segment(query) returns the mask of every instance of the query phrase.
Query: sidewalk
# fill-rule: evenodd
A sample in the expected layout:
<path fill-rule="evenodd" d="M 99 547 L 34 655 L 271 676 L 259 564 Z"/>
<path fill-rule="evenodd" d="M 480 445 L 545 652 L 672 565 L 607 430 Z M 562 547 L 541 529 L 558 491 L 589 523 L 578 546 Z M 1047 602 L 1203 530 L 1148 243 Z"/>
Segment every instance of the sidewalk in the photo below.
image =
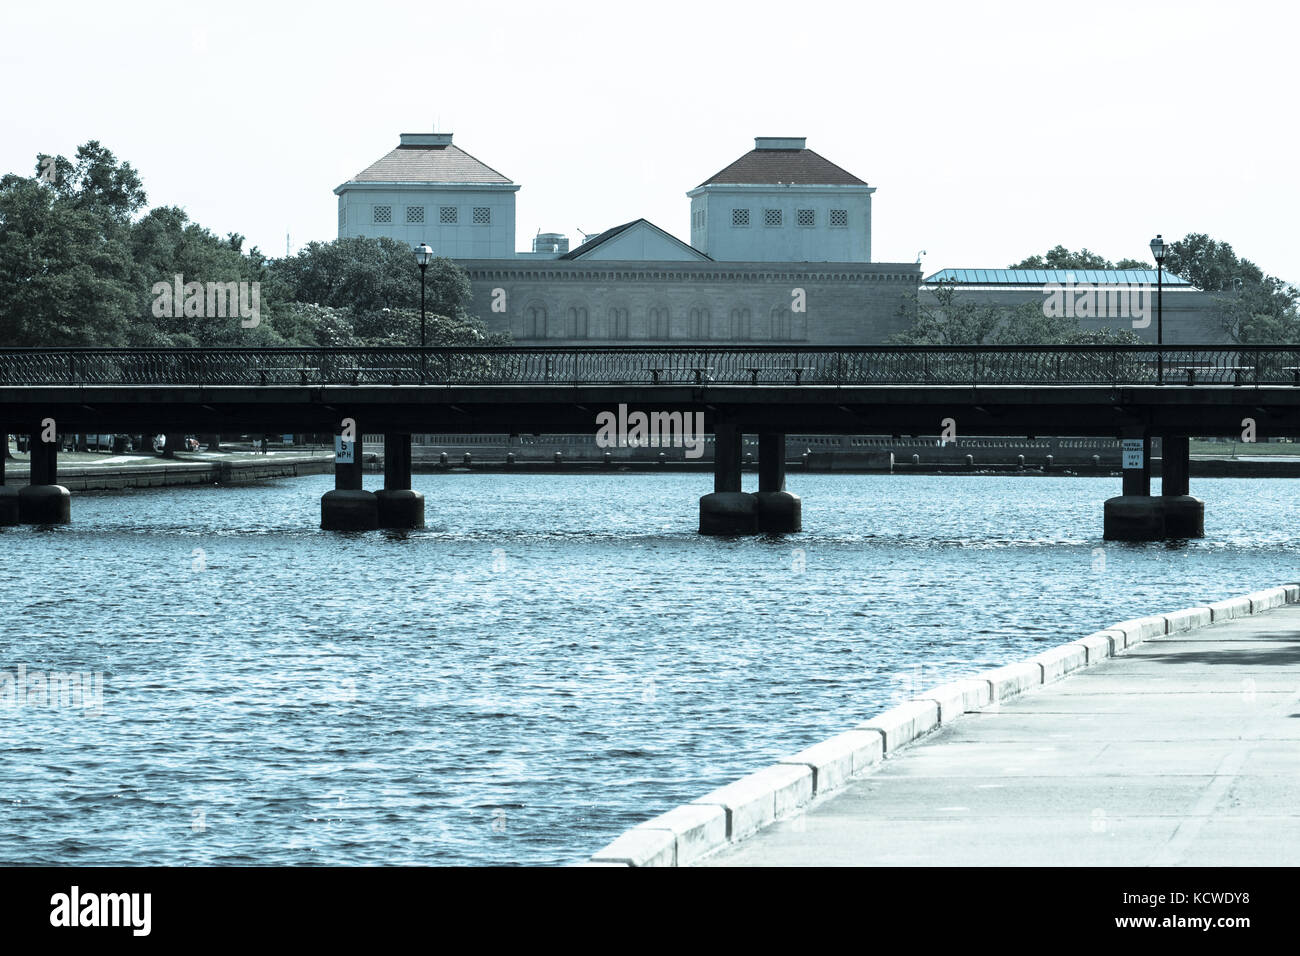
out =
<path fill-rule="evenodd" d="M 1292 605 L 1198 629 L 1147 640 L 1123 654 L 1002 704 L 968 715 L 908 747 L 806 810 L 699 861 L 712 866 L 895 865 L 1001 866 L 1006 865 L 1300 865 L 1300 607 Z"/>

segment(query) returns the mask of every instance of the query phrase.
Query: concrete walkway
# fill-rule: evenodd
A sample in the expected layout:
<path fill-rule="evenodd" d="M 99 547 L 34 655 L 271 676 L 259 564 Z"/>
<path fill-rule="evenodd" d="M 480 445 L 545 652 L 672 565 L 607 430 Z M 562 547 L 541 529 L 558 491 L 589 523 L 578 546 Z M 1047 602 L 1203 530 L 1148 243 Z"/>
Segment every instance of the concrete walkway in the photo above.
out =
<path fill-rule="evenodd" d="M 895 865 L 1300 865 L 1300 606 L 1292 605 L 1186 632 L 1153 638 L 1122 654 L 995 707 L 967 715 L 905 749 L 806 810 L 698 862 L 710 866 Z"/>

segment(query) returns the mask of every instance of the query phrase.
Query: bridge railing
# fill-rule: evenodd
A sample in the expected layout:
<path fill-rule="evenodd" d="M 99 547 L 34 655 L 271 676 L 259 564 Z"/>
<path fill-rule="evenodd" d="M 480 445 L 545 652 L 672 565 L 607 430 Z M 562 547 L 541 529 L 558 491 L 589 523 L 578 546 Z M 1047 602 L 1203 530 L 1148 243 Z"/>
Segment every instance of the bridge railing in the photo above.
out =
<path fill-rule="evenodd" d="M 478 348 L 254 349 L 0 349 L 0 386 L 149 386 L 490 385 L 509 386 L 626 384 L 631 385 L 1150 385 L 1300 385 L 1300 346 L 1191 346 L 1174 348 L 1153 346 L 861 347 L 799 349 L 779 346 L 667 347 L 618 346 L 583 348 L 507 347 Z"/>

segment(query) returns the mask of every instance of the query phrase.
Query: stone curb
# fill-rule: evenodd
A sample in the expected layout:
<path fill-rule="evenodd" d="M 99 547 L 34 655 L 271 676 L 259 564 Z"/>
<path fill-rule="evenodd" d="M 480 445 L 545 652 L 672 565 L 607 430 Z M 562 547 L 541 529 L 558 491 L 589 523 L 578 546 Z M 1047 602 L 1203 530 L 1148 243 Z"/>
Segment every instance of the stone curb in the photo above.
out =
<path fill-rule="evenodd" d="M 878 765 L 887 755 L 939 729 L 964 714 L 979 711 L 1065 677 L 1149 640 L 1300 602 L 1300 582 L 1204 605 L 1127 621 L 1042 652 L 1022 662 L 1009 664 L 932 688 L 844 732 L 628 830 L 579 866 L 684 866 L 727 845 L 746 838 Z"/>

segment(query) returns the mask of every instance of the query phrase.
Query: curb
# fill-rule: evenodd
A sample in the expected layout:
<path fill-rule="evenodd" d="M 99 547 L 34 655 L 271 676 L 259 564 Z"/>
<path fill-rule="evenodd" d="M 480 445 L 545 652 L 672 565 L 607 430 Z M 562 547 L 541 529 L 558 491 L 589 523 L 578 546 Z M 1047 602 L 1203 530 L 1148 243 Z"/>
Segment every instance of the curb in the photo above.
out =
<path fill-rule="evenodd" d="M 1182 632 L 1300 602 L 1299 582 L 1205 605 L 1126 621 L 1050 649 L 1021 662 L 1009 664 L 932 688 L 839 734 L 630 829 L 596 853 L 583 866 L 685 866 L 706 855 L 747 838 L 879 765 L 888 755 L 923 738 L 965 714 L 996 705 L 1112 657 L 1150 639 Z"/>

